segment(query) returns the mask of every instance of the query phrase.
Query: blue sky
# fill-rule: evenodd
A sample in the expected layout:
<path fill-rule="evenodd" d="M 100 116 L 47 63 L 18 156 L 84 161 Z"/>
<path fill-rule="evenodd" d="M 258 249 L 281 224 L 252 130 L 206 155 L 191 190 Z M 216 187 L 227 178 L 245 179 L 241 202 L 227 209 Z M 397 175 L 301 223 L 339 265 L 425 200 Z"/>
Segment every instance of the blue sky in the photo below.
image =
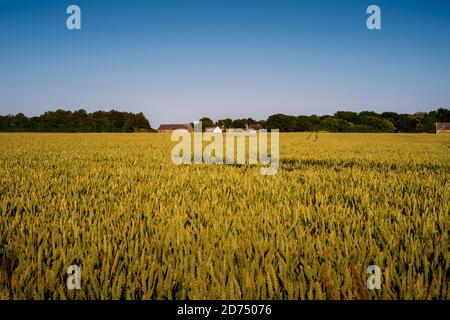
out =
<path fill-rule="evenodd" d="M 189 122 L 205 115 L 214 119 L 250 117 L 263 120 L 273 113 L 300 114 L 331 114 L 338 110 L 364 110 L 408 112 L 426 111 L 450 104 L 450 1 L 402 1 L 398 0 L 374 1 L 203 0 L 124 1 L 110 0 L 68 1 L 0 0 L 0 114 L 19 113 L 34 115 L 59 108 L 75 110 L 81 107 L 89 111 L 114 109 L 145 113 L 153 127 L 165 122 Z M 366 8 L 371 4 L 380 5 L 382 12 L 382 30 L 372 32 L 366 28 Z M 69 31 L 66 27 L 66 7 L 75 3 L 81 7 L 82 30 Z"/>

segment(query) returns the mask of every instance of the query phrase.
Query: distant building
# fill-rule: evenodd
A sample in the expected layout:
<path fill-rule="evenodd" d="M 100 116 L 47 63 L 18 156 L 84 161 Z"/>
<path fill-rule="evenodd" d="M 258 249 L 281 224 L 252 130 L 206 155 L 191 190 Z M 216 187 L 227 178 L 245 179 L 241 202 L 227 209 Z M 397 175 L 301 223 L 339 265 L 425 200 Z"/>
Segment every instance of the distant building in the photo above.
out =
<path fill-rule="evenodd" d="M 222 128 L 221 128 L 217 126 L 215 127 L 207 127 L 205 128 L 205 132 L 217 133 L 221 133 L 223 132 Z"/>
<path fill-rule="evenodd" d="M 436 123 L 436 134 L 450 134 L 450 123 Z"/>
<path fill-rule="evenodd" d="M 253 124 L 251 125 L 247 125 L 246 127 L 247 131 L 258 131 L 264 129 L 264 127 L 262 125 L 258 124 Z"/>
<path fill-rule="evenodd" d="M 190 123 L 188 124 L 163 124 L 159 126 L 158 131 L 160 133 L 171 132 L 178 129 L 184 129 L 188 131 L 188 132 L 192 132 L 193 130 L 193 128 L 191 124 Z"/>
<path fill-rule="evenodd" d="M 229 128 L 225 130 L 228 132 L 234 133 L 241 132 L 245 132 L 245 129 L 243 128 Z"/>

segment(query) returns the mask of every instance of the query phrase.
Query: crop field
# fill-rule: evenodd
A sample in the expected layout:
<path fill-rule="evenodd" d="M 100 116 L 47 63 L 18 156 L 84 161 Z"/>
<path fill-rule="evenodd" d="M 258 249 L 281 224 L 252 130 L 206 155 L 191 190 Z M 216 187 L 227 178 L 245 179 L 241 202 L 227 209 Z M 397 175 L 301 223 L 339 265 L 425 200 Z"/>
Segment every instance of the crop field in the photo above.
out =
<path fill-rule="evenodd" d="M 241 165 L 174 165 L 171 160 L 172 143 L 168 134 L 73 134 L 1 133 L 0 138 L 0 299 L 437 299 L 450 299 L 450 136 L 422 134 L 334 134 L 280 133 L 280 171 L 274 176 L 262 176 L 257 166 Z M 66 286 L 67 268 L 75 264 L 81 269 L 81 290 L 68 290 Z M 381 269 L 381 290 L 368 290 L 366 268 L 375 264 Z"/>

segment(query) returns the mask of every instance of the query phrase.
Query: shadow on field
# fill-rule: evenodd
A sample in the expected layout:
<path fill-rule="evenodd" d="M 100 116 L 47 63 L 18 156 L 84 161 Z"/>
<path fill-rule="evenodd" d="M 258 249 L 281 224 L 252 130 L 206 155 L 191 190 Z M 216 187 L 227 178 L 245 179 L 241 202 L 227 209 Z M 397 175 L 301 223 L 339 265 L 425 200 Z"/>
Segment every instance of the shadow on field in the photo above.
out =
<path fill-rule="evenodd" d="M 5 249 L 3 245 L 0 249 L 0 298 L 3 299 L 7 298 L 12 299 L 13 295 L 11 282 L 13 271 L 17 268 L 18 264 L 18 259 L 16 253 L 15 255 L 12 251 Z"/>
<path fill-rule="evenodd" d="M 324 159 L 303 159 L 287 158 L 280 160 L 280 166 L 281 170 L 291 172 L 289 171 L 294 171 L 306 169 L 333 169 L 337 171 L 350 168 L 353 169 L 387 171 L 385 170 L 400 171 L 423 170 L 435 171 L 437 172 L 449 169 L 445 166 L 433 163 L 402 163 L 380 162 L 365 160 L 346 160 Z"/>

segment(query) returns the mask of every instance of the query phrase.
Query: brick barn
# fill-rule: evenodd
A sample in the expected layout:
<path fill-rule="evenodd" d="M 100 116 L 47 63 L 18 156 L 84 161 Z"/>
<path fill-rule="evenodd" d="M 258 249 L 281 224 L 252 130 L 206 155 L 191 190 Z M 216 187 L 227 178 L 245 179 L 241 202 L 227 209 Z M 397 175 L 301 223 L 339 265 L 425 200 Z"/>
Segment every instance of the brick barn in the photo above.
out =
<path fill-rule="evenodd" d="M 450 134 L 450 123 L 436 123 L 436 134 Z"/>
<path fill-rule="evenodd" d="M 175 130 L 180 129 L 184 129 L 188 131 L 188 132 L 192 132 L 193 130 L 193 128 L 191 124 L 189 123 L 187 124 L 161 124 L 158 129 L 158 132 L 161 133 L 166 133 L 166 132 L 170 133 Z"/>

